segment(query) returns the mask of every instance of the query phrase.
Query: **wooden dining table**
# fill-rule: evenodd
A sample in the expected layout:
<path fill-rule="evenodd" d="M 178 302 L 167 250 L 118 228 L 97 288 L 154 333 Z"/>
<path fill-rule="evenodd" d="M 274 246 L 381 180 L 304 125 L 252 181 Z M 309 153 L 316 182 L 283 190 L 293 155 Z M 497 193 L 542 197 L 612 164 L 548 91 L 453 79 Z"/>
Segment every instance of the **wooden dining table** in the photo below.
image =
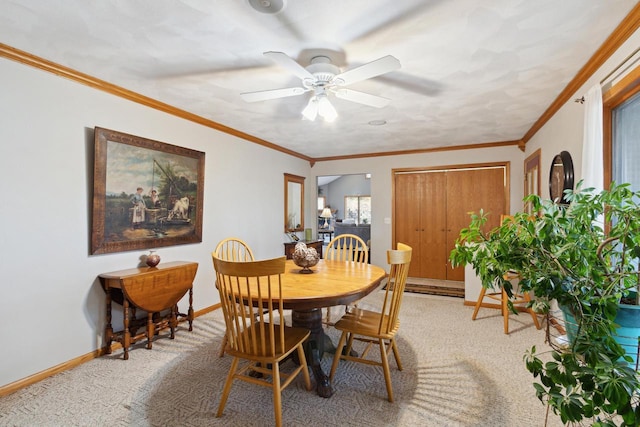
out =
<path fill-rule="evenodd" d="M 374 265 L 351 262 L 327 260 L 321 259 L 317 265 L 311 268 L 312 273 L 300 273 L 301 267 L 296 266 L 292 260 L 286 260 L 285 273 L 282 277 L 282 291 L 284 308 L 292 310 L 292 326 L 307 328 L 312 332 L 306 346 L 307 359 L 316 381 L 318 394 L 323 397 L 330 397 L 333 393 L 329 377 L 321 370 L 320 361 L 324 352 L 336 349 L 325 333 L 322 322 L 322 308 L 352 303 L 366 296 L 379 287 L 386 274 L 384 269 Z"/>

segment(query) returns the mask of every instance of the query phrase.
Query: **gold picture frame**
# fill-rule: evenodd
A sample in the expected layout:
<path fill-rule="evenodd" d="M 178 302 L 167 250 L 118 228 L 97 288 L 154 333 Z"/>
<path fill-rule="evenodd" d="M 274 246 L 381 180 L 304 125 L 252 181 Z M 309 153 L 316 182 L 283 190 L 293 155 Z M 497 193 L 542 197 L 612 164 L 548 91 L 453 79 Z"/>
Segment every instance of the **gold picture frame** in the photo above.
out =
<path fill-rule="evenodd" d="M 107 129 L 96 127 L 94 131 L 94 166 L 91 243 L 90 254 L 102 254 L 202 242 L 203 195 L 205 156 L 203 152 Z"/>

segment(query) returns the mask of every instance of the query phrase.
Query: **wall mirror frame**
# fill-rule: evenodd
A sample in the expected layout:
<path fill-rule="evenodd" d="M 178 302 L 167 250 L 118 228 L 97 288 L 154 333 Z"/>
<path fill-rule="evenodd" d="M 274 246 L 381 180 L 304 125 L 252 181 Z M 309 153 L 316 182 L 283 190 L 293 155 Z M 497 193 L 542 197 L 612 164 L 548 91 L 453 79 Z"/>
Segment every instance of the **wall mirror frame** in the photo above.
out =
<path fill-rule="evenodd" d="M 293 232 L 304 231 L 304 182 L 305 178 L 300 176 L 284 173 L 284 226 L 285 232 Z"/>
<path fill-rule="evenodd" d="M 574 186 L 574 172 L 572 158 L 568 151 L 562 151 L 561 153 L 555 156 L 550 167 L 549 182 L 549 188 L 550 198 L 556 203 L 566 205 L 569 203 L 564 192 L 566 190 L 572 190 Z"/>

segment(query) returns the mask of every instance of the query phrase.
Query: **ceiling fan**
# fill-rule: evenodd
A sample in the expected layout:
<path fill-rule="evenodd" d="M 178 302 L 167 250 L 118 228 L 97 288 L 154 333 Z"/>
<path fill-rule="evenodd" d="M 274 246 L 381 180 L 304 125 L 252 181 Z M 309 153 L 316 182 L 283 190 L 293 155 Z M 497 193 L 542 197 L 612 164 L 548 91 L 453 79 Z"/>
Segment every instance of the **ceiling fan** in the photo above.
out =
<path fill-rule="evenodd" d="M 386 98 L 346 88 L 348 85 L 387 73 L 400 68 L 400 62 L 395 57 L 388 55 L 373 61 L 343 72 L 333 64 L 328 56 L 320 55 L 312 57 L 308 66 L 304 67 L 282 52 L 268 51 L 263 54 L 301 79 L 302 86 L 241 93 L 240 97 L 247 102 L 255 102 L 301 95 L 308 92 L 314 92 L 307 105 L 302 112 L 303 117 L 312 121 L 319 115 L 326 121 L 332 122 L 337 116 L 337 112 L 328 99 L 329 93 L 333 93 L 338 98 L 378 108 L 386 106 L 391 101 Z"/>

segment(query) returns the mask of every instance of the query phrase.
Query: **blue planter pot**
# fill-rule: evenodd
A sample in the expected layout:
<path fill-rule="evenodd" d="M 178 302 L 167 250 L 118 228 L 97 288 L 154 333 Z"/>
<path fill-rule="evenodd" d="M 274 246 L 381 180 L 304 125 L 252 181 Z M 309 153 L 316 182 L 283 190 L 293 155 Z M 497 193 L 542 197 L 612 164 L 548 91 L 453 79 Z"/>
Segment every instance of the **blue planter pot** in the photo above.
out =
<path fill-rule="evenodd" d="M 570 343 L 573 343 L 575 339 L 578 327 L 577 323 L 574 316 L 567 307 L 561 305 L 560 308 L 563 314 L 565 322 L 564 325 L 567 334 L 567 338 Z"/>
<path fill-rule="evenodd" d="M 616 341 L 625 348 L 627 354 L 632 357 L 634 366 L 638 371 L 638 338 L 640 335 L 640 306 L 634 305 L 620 304 L 618 310 L 615 321 L 620 326 L 617 330 Z"/>
<path fill-rule="evenodd" d="M 640 336 L 640 306 L 634 305 L 620 304 L 616 315 L 615 322 L 619 327 L 616 332 L 615 340 L 624 348 L 626 352 L 633 360 L 633 365 L 638 371 L 638 351 L 639 353 L 638 339 Z M 569 343 L 574 341 L 577 331 L 577 325 L 574 317 L 566 307 L 560 306 L 565 319 L 565 327 Z"/>

